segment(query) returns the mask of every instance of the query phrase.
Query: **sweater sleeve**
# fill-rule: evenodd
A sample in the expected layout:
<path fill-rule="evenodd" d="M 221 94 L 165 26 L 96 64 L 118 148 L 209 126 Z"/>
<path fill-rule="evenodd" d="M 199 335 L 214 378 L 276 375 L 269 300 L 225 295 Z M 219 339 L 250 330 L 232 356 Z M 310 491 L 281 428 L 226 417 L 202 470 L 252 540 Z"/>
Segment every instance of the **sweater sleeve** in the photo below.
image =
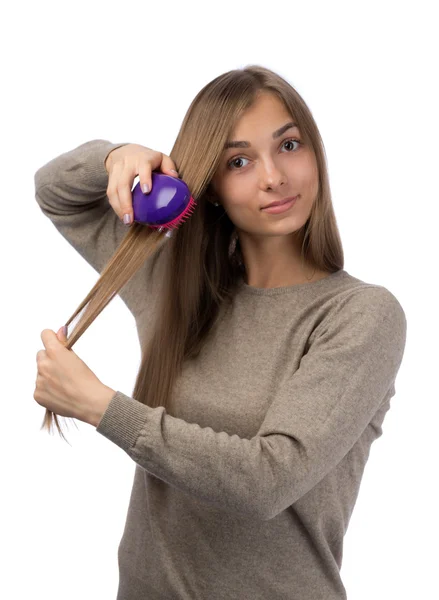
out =
<path fill-rule="evenodd" d="M 265 520 L 272 518 L 298 500 L 319 482 L 342 460 L 359 438 L 387 397 L 395 395 L 394 383 L 404 352 L 406 336 L 406 320 L 404 311 L 396 298 L 382 285 L 352 290 L 343 295 L 321 332 L 303 356 L 298 369 L 282 386 L 270 405 L 260 429 L 252 439 L 245 439 L 167 415 L 164 407 L 151 408 L 120 392 L 116 391 L 96 430 L 119 446 L 142 468 L 172 486 L 222 510 Z"/>
<path fill-rule="evenodd" d="M 108 184 L 108 174 L 105 167 L 105 160 L 111 151 L 126 144 L 114 144 L 108 141 L 99 139 L 87 142 L 55 158 L 40 168 L 34 175 L 36 201 L 44 215 L 48 217 L 59 232 L 97 272 L 101 273 L 129 230 L 120 220 L 110 205 L 106 192 Z M 119 293 L 123 301 L 134 315 L 139 308 L 139 299 L 142 295 L 138 287 L 142 285 L 142 274 L 138 271 Z"/>

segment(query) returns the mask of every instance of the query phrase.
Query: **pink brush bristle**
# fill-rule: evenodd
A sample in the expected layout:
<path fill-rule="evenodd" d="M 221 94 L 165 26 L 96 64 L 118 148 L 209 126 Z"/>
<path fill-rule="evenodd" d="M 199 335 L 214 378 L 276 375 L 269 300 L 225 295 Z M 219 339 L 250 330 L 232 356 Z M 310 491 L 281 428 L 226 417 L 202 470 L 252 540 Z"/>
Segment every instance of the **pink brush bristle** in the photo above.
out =
<path fill-rule="evenodd" d="M 193 212 L 195 208 L 196 203 L 192 195 L 188 204 L 183 212 L 177 217 L 171 221 L 167 223 L 159 225 L 154 226 L 150 225 L 151 228 L 157 229 L 160 231 L 167 229 L 169 230 L 176 229 L 185 221 L 186 221 Z"/>

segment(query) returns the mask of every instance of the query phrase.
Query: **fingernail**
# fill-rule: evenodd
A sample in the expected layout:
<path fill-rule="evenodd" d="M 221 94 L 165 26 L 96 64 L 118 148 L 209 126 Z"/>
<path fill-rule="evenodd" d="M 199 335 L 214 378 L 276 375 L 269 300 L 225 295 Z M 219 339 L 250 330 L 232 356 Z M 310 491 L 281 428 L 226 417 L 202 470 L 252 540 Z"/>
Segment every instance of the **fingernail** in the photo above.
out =
<path fill-rule="evenodd" d="M 63 326 L 62 329 L 63 335 L 67 337 L 67 333 L 68 329 L 67 326 Z"/>
<path fill-rule="evenodd" d="M 178 176 L 178 174 L 176 170 L 170 170 L 170 172 L 171 172 Z"/>
<path fill-rule="evenodd" d="M 149 191 L 149 186 L 147 184 L 143 184 L 142 186 L 142 190 L 144 194 L 147 194 Z"/>
<path fill-rule="evenodd" d="M 124 215 L 123 220 L 124 224 L 129 225 L 131 221 L 131 217 L 128 213 Z"/>

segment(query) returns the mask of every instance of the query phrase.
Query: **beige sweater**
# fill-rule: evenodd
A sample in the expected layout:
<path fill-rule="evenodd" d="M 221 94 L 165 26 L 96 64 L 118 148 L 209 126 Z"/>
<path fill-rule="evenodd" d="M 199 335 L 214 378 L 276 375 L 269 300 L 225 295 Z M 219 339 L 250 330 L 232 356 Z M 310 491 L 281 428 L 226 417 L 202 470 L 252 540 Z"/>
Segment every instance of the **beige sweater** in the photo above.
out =
<path fill-rule="evenodd" d="M 197 359 L 186 364 L 176 389 L 177 414 L 170 416 L 163 407 L 150 408 L 117 390 L 96 430 L 123 450 L 137 463 L 125 527 L 119 548 L 119 600 L 345 600 L 346 591 L 340 576 L 344 538 L 356 500 L 371 445 L 382 433 L 382 424 L 395 392 L 395 381 L 404 353 L 407 325 L 404 311 L 395 296 L 383 286 L 365 283 L 342 269 L 319 281 L 282 288 L 258 289 L 242 283 L 232 309 L 223 312 L 219 326 Z M 56 229 L 100 273 L 127 231 L 110 206 L 106 194 L 108 176 L 103 162 L 111 150 L 121 145 L 95 139 L 57 157 L 39 169 L 35 175 L 36 201 Z M 160 265 L 150 274 L 147 262 L 119 294 L 135 318 L 140 339 L 150 330 L 154 312 L 155 277 L 160 276 Z"/>

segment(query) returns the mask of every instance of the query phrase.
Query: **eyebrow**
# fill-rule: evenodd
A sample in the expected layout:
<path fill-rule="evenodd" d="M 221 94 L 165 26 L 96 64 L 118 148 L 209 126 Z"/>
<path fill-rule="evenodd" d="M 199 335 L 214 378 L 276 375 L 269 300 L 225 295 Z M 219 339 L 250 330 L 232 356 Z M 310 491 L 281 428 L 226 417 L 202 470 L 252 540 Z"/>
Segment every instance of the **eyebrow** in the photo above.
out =
<path fill-rule="evenodd" d="M 224 150 L 231 148 L 245 148 L 252 147 L 250 143 L 246 141 L 229 141 L 224 145 Z M 291 128 L 298 128 L 297 124 L 293 122 L 289 122 L 284 125 L 272 134 L 273 139 L 280 137 L 284 132 Z"/>

